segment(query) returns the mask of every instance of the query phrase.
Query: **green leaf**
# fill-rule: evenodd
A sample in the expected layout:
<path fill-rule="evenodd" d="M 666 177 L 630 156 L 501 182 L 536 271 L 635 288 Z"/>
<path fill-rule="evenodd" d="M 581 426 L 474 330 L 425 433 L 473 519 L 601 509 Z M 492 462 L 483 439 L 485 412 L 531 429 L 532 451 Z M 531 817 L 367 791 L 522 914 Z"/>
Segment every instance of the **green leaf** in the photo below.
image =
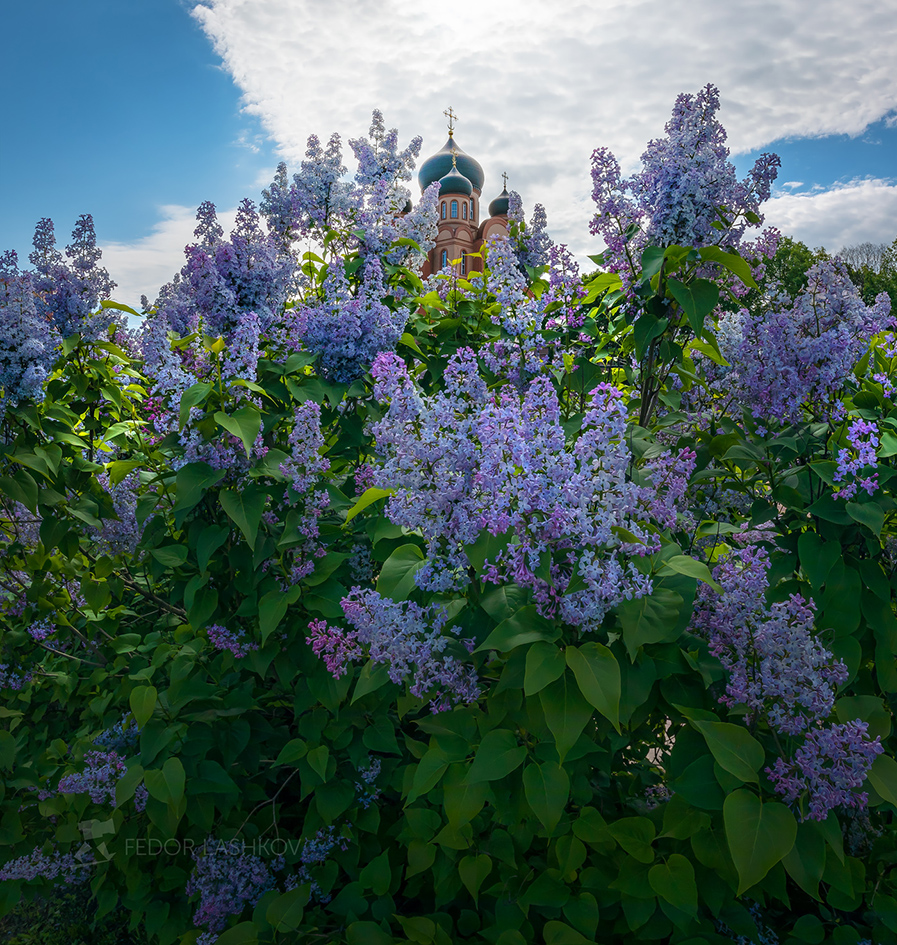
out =
<path fill-rule="evenodd" d="M 116 807 L 120 807 L 134 796 L 137 786 L 143 781 L 144 775 L 144 770 L 142 766 L 134 763 L 116 783 L 115 788 L 115 801 Z"/>
<path fill-rule="evenodd" d="M 191 408 L 198 406 L 203 403 L 211 391 L 213 386 L 210 382 L 197 382 L 185 391 L 182 396 L 180 401 L 179 416 L 179 425 L 182 430 L 188 421 Z"/>
<path fill-rule="evenodd" d="M 268 905 L 265 915 L 267 922 L 271 924 L 276 932 L 298 932 L 305 907 L 310 897 L 310 884 L 303 884 L 279 896 Z"/>
<path fill-rule="evenodd" d="M 376 586 L 378 593 L 395 601 L 401 601 L 406 600 L 412 591 L 416 588 L 415 575 L 426 562 L 422 551 L 417 545 L 409 543 L 396 548 L 382 566 Z"/>
<path fill-rule="evenodd" d="M 553 642 L 561 636 L 560 631 L 552 622 L 547 620 L 539 614 L 535 605 L 528 605 L 523 607 L 510 617 L 501 622 L 474 651 L 495 650 L 502 652 L 508 652 L 519 646 L 540 641 Z"/>
<path fill-rule="evenodd" d="M 659 319 L 647 313 L 640 316 L 635 323 L 633 331 L 633 338 L 635 346 L 635 355 L 638 360 L 642 359 L 646 349 L 651 342 L 662 334 L 669 324 L 669 320 L 665 318 Z"/>
<path fill-rule="evenodd" d="M 619 664 L 609 648 L 597 642 L 583 644 L 579 647 L 567 646 L 566 651 L 566 662 L 573 672 L 582 695 L 620 732 L 619 715 L 621 691 L 621 677 Z"/>
<path fill-rule="evenodd" d="M 286 613 L 289 606 L 297 601 L 302 594 L 300 585 L 294 585 L 287 591 L 272 591 L 263 596 L 259 604 L 259 621 L 261 638 L 263 645 L 269 636 L 277 629 Z"/>
<path fill-rule="evenodd" d="M 138 728 L 142 728 L 152 716 L 157 702 L 157 689 L 152 686 L 141 686 L 132 690 L 129 697 L 129 704 L 137 724 Z"/>
<path fill-rule="evenodd" d="M 195 594 L 192 604 L 187 610 L 189 622 L 196 631 L 202 629 L 214 614 L 218 605 L 218 591 L 208 586 L 199 588 Z"/>
<path fill-rule="evenodd" d="M 479 604 L 484 611 L 498 623 L 512 616 L 524 606 L 528 598 L 528 592 L 515 584 L 497 586 L 483 594 Z"/>
<path fill-rule="evenodd" d="M 458 869 L 462 882 L 473 898 L 475 903 L 478 903 L 478 893 L 483 883 L 492 871 L 492 860 L 487 854 L 480 854 L 476 856 L 466 856 L 458 863 Z"/>
<path fill-rule="evenodd" d="M 240 923 L 236 926 L 227 930 L 216 939 L 214 945 L 257 945 L 258 941 L 257 931 L 257 927 L 255 923 L 250 921 Z"/>
<path fill-rule="evenodd" d="M 658 573 L 663 574 L 673 572 L 695 578 L 709 585 L 718 593 L 723 593 L 723 589 L 713 578 L 707 565 L 686 555 L 676 555 L 663 562 L 663 566 Z"/>
<path fill-rule="evenodd" d="M 693 332 L 698 335 L 702 332 L 704 320 L 713 310 L 719 302 L 719 289 L 714 283 L 706 279 L 697 279 L 689 285 L 671 277 L 668 281 L 669 290 L 675 299 L 686 313 Z"/>
<path fill-rule="evenodd" d="M 0 766 L 8 770 L 12 770 L 17 750 L 17 742 L 12 734 L 4 730 L 0 730 Z"/>
<path fill-rule="evenodd" d="M 438 784 L 448 767 L 447 755 L 440 749 L 431 747 L 416 766 L 410 791 L 405 806 L 412 804 L 417 798 L 426 794 Z"/>
<path fill-rule="evenodd" d="M 493 729 L 484 736 L 475 756 L 467 777 L 469 783 L 497 780 L 505 777 L 518 767 L 526 758 L 527 748 L 518 745 L 517 740 L 513 733 L 505 729 Z"/>
<path fill-rule="evenodd" d="M 711 344 L 701 340 L 694 340 L 689 343 L 689 348 L 698 351 L 720 366 L 727 367 L 731 365 L 722 355 L 715 344 Z"/>
<path fill-rule="evenodd" d="M 578 931 L 565 923 L 555 920 L 551 920 L 545 923 L 543 934 L 546 945 L 592 945 L 593 939 L 587 938 Z"/>
<path fill-rule="evenodd" d="M 177 757 L 169 757 L 165 762 L 161 770 L 146 770 L 144 776 L 144 782 L 150 795 L 163 803 L 177 806 L 184 797 L 185 781 L 185 772 L 182 764 Z"/>
<path fill-rule="evenodd" d="M 304 740 L 296 738 L 289 741 L 280 752 L 275 762 L 275 765 L 292 764 L 306 756 L 307 752 L 307 746 Z"/>
<path fill-rule="evenodd" d="M 251 549 L 255 550 L 255 544 L 262 516 L 265 506 L 266 494 L 255 486 L 251 485 L 239 491 L 231 490 L 223 490 L 219 495 L 221 506 L 229 517 L 237 526 L 243 534 Z"/>
<path fill-rule="evenodd" d="M 213 524 L 205 527 L 200 535 L 196 548 L 197 563 L 200 571 L 205 572 L 212 556 L 215 552 L 227 539 L 230 534 L 230 528 Z"/>
<path fill-rule="evenodd" d="M 653 862 L 654 858 L 653 842 L 656 836 L 655 825 L 645 817 L 626 817 L 612 822 L 608 826 L 609 832 L 621 847 L 635 859 L 641 863 L 647 864 Z"/>
<path fill-rule="evenodd" d="M 394 945 L 395 939 L 390 935 L 382 930 L 377 923 L 370 921 L 357 921 L 350 924 L 346 930 L 348 945 Z M 430 847 L 435 854 L 435 847 Z"/>
<path fill-rule="evenodd" d="M 632 660 L 639 648 L 645 644 L 662 642 L 670 642 L 681 636 L 678 627 L 680 611 L 684 603 L 682 596 L 669 588 L 656 587 L 651 595 L 635 600 L 625 601 L 616 609 L 623 631 L 623 638 L 629 655 Z"/>
<path fill-rule="evenodd" d="M 878 794 L 887 802 L 897 807 L 897 761 L 888 755 L 882 753 L 875 760 L 870 769 L 867 777 L 869 782 Z"/>
<path fill-rule="evenodd" d="M 547 724 L 554 737 L 557 750 L 561 764 L 593 716 L 593 707 L 583 698 L 575 679 L 567 673 L 540 691 L 539 696 Z"/>
<path fill-rule="evenodd" d="M 709 246 L 698 249 L 703 260 L 715 262 L 737 275 L 746 286 L 757 289 L 757 284 L 753 277 L 750 265 L 741 257 L 734 253 L 728 253 L 716 246 Z"/>
<path fill-rule="evenodd" d="M 650 886 L 658 896 L 674 907 L 693 917 L 697 915 L 698 893 L 693 866 L 688 859 L 680 854 L 674 853 L 667 858 L 666 863 L 653 865 L 648 874 Z"/>
<path fill-rule="evenodd" d="M 487 529 L 481 530 L 476 542 L 466 547 L 465 552 L 470 563 L 478 573 L 482 572 L 486 561 L 494 562 L 497 555 L 509 546 L 516 532 L 512 528 L 500 534 L 494 535 Z"/>
<path fill-rule="evenodd" d="M 845 506 L 848 513 L 854 521 L 869 528 L 879 538 L 885 520 L 885 512 L 878 503 L 869 501 L 863 503 L 848 501 Z"/>
<path fill-rule="evenodd" d="M 816 532 L 808 531 L 801 534 L 798 540 L 798 552 L 801 566 L 815 592 L 820 590 L 833 566 L 841 558 L 841 547 L 840 542 L 832 541 L 824 541 Z"/>
<path fill-rule="evenodd" d="M 218 410 L 214 415 L 215 421 L 224 429 L 239 439 L 243 444 L 248 458 L 251 454 L 252 447 L 261 429 L 261 415 L 257 408 L 249 403 L 245 403 L 230 416 Z"/>
<path fill-rule="evenodd" d="M 381 499 L 394 495 L 396 491 L 395 489 L 386 489 L 375 487 L 370 487 L 362 494 L 351 508 L 346 512 L 346 522 L 350 521 L 362 511 L 375 502 Z"/>
<path fill-rule="evenodd" d="M 797 823 L 791 811 L 784 805 L 776 802 L 764 803 L 754 794 L 748 790 L 740 789 L 729 795 L 724 802 L 723 812 L 726 835 L 731 855 L 739 877 L 738 896 L 761 881 L 773 867 L 791 851 L 797 837 Z"/>
<path fill-rule="evenodd" d="M 321 745 L 307 752 L 306 759 L 313 771 L 319 775 L 322 780 L 326 782 L 327 778 L 327 770 L 330 754 L 327 746 Z"/>
<path fill-rule="evenodd" d="M 563 650 L 553 644 L 542 641 L 538 641 L 531 646 L 527 652 L 524 686 L 524 694 L 531 695 L 537 693 L 564 673 L 566 666 Z"/>
<path fill-rule="evenodd" d="M 743 726 L 729 723 L 696 720 L 692 720 L 690 724 L 704 736 L 706 742 L 718 764 L 732 775 L 744 782 L 758 782 L 758 773 L 765 759 L 765 752 L 762 745 Z"/>
<path fill-rule="evenodd" d="M 824 838 L 815 827 L 809 823 L 800 823 L 798 827 L 797 839 L 792 849 L 783 859 L 783 865 L 790 876 L 802 889 L 815 899 L 820 900 L 819 885 L 825 871 L 826 847 Z"/>
<path fill-rule="evenodd" d="M 462 762 L 450 765 L 443 784 L 443 804 L 449 824 L 455 831 L 469 822 L 482 810 L 489 792 L 489 784 L 485 781 L 472 782 L 466 779 L 470 768 Z"/>
<path fill-rule="evenodd" d="M 569 794 L 570 782 L 566 771 L 558 764 L 551 762 L 540 764 L 530 764 L 524 769 L 523 778 L 525 794 L 528 804 L 545 828 L 550 837 L 564 812 Z"/>
<path fill-rule="evenodd" d="M 162 564 L 167 567 L 175 568 L 183 565 L 186 560 L 188 552 L 186 547 L 179 545 L 170 545 L 162 547 L 150 549 L 150 555 Z"/>
<path fill-rule="evenodd" d="M 141 467 L 145 464 L 143 460 L 116 460 L 105 465 L 112 485 L 117 485 L 129 475 L 132 471 Z"/>
<path fill-rule="evenodd" d="M 207 489 L 216 484 L 225 476 L 226 470 L 213 468 L 204 462 L 188 463 L 177 471 L 176 488 L 177 500 L 173 509 L 175 513 L 189 511 L 199 502 Z"/>

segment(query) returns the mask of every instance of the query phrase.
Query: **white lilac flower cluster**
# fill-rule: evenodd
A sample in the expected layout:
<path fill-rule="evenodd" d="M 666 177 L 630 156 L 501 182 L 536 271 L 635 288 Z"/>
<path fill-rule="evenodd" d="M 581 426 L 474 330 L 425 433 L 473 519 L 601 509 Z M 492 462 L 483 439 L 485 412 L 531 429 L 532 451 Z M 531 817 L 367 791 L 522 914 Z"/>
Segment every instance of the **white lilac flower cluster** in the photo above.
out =
<path fill-rule="evenodd" d="M 821 820 L 835 806 L 862 807 L 868 796 L 854 791 L 861 786 L 874 759 L 882 750 L 879 738 L 869 740 L 866 723 L 859 721 L 839 725 L 826 723 L 833 709 L 837 687 L 848 680 L 848 668 L 824 647 L 813 631 L 815 605 L 796 593 L 786 601 L 767 603 L 769 555 L 762 547 L 750 546 L 729 552 L 714 569 L 713 576 L 723 589 L 722 595 L 706 584 L 701 585 L 690 629 L 709 641 L 710 650 L 720 661 L 728 674 L 725 693 L 719 700 L 730 707 L 741 706 L 747 709 L 746 720 L 761 719 L 777 732 L 803 739 L 791 759 L 779 758 L 769 772 L 777 791 L 792 803 L 806 795 L 810 817 Z"/>
<path fill-rule="evenodd" d="M 419 588 L 440 591 L 470 583 L 468 549 L 486 528 L 495 537 L 513 531 L 513 541 L 484 565 L 484 581 L 511 581 L 530 589 L 542 615 L 559 617 L 584 631 L 595 630 L 611 607 L 651 592 L 651 581 L 636 568 L 633 557 L 649 553 L 660 546 L 653 522 L 672 523 L 695 458 L 689 450 L 657 459 L 644 472 L 647 484 L 636 484 L 630 475 L 632 456 L 625 441 L 626 413 L 620 392 L 605 384 L 595 388 L 578 437 L 568 445 L 555 390 L 545 376 L 533 379 L 522 395 L 511 385 L 489 393 L 473 352 L 462 348 L 448 363 L 443 391 L 427 397 L 417 389 L 400 357 L 383 353 L 374 364 L 375 398 L 390 405 L 384 418 L 371 427 L 381 461 L 375 472 L 376 485 L 397 489 L 385 509 L 390 520 L 409 529 L 421 528 L 429 561 L 415 574 Z M 565 592 L 574 578 L 580 588 Z"/>

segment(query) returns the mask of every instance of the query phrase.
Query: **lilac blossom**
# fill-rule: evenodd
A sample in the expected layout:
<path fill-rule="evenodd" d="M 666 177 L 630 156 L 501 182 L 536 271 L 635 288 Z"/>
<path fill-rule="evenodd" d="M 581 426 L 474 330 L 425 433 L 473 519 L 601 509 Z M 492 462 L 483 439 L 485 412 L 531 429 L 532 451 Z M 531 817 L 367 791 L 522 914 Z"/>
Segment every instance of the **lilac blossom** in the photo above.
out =
<path fill-rule="evenodd" d="M 37 308 L 37 290 L 31 273 L 19 272 L 16 253 L 8 251 L 0 255 L 0 414 L 7 405 L 14 407 L 26 400 L 42 401 L 44 397 L 44 383 L 53 369 L 61 337 L 49 318 Z"/>
<path fill-rule="evenodd" d="M 461 349 L 446 367 L 444 390 L 428 397 L 420 394 L 397 355 L 382 355 L 374 365 L 375 399 L 390 402 L 386 416 L 372 427 L 381 461 L 376 471 L 378 486 L 396 488 L 385 509 L 390 520 L 409 529 L 420 528 L 426 543 L 428 562 L 415 574 L 419 588 L 440 591 L 468 584 L 470 563 L 465 550 L 486 528 L 493 536 L 513 531 L 513 541 L 486 565 L 482 577 L 488 581 L 513 581 L 532 590 L 541 613 L 589 630 L 599 625 L 605 613 L 620 602 L 650 593 L 651 581 L 636 568 L 630 556 L 647 554 L 659 546 L 652 519 L 670 524 L 694 463 L 693 453 L 683 453 L 645 470 L 643 485 L 630 478 L 631 454 L 625 442 L 626 412 L 620 392 L 604 384 L 595 389 L 578 438 L 568 445 L 555 392 L 547 377 L 536 377 L 521 395 L 509 385 L 490 395 L 471 350 Z M 565 594 L 575 573 L 585 586 Z M 625 529 L 636 541 L 620 539 L 614 529 Z M 543 562 L 549 562 L 550 572 L 542 573 Z"/>
<path fill-rule="evenodd" d="M 367 765 L 358 765 L 357 770 L 360 780 L 356 782 L 356 792 L 358 800 L 362 807 L 366 809 L 380 798 L 381 792 L 375 783 L 381 772 L 381 759 L 369 757 Z"/>
<path fill-rule="evenodd" d="M 441 632 L 447 619 L 445 610 L 437 605 L 421 606 L 409 601 L 397 602 L 382 597 L 374 590 L 355 587 L 341 602 L 346 619 L 352 629 L 348 631 L 329 626 L 323 621 L 312 621 L 307 641 L 335 678 L 339 678 L 350 664 L 366 656 L 376 663 L 385 663 L 390 681 L 396 684 L 409 681 L 411 694 L 421 698 L 430 697 L 432 712 L 445 711 L 453 705 L 474 702 L 480 694 L 475 670 L 444 653 L 450 639 Z"/>
<path fill-rule="evenodd" d="M 748 214 L 760 216 L 759 205 L 768 199 L 781 162 L 777 155 L 762 153 L 743 182 L 737 180 L 734 167 L 729 160 L 725 129 L 715 117 L 719 107 L 719 90 L 709 84 L 696 95 L 679 94 L 670 120 L 665 127 L 666 137 L 650 141 L 641 158 L 643 170 L 624 181 L 619 164 L 607 148 L 596 149 L 592 156 L 593 198 L 599 210 L 589 229 L 606 241 L 605 266 L 621 274 L 627 285 L 637 273 L 642 250 L 648 245 L 666 246 L 673 244 L 696 246 L 721 245 L 736 250 L 749 223 Z"/>
<path fill-rule="evenodd" d="M 778 758 L 773 767 L 767 769 L 776 791 L 784 796 L 787 803 L 794 804 L 805 794 L 808 801 L 807 817 L 820 821 L 826 819 L 830 811 L 838 807 L 864 808 L 868 800 L 867 792 L 856 792 L 863 784 L 876 757 L 884 751 L 878 736 L 870 740 L 867 722 L 857 721 L 812 728 L 806 732 L 803 744 L 797 748 L 792 759 Z"/>
<path fill-rule="evenodd" d="M 859 475 L 864 469 L 877 466 L 876 450 L 879 444 L 878 428 L 875 424 L 857 417 L 850 425 L 847 432 L 848 447 L 839 449 L 837 457 L 837 469 L 833 476 L 834 481 L 840 483 L 849 480 L 835 492 L 835 497 L 847 500 L 854 498 L 858 489 L 863 489 L 871 496 L 878 490 L 878 472 L 874 471 L 865 477 Z"/>
<path fill-rule="evenodd" d="M 385 295 L 382 266 L 376 258 L 369 258 L 364 266 L 363 278 L 355 293 L 351 292 L 342 261 L 338 259 L 329 266 L 320 298 L 306 301 L 298 310 L 299 332 L 308 350 L 320 354 L 319 369 L 324 376 L 335 381 L 349 383 L 363 375 L 380 351 L 393 351 L 407 323 L 408 311 L 402 307 L 392 311 L 382 300 Z"/>
<path fill-rule="evenodd" d="M 30 853 L 9 861 L 0 868 L 0 881 L 33 880 L 40 879 L 61 884 L 75 885 L 86 881 L 89 876 L 92 863 L 85 858 L 78 860 L 73 853 L 62 853 L 55 847 L 48 853 L 44 853 L 41 847 L 36 848 Z"/>
<path fill-rule="evenodd" d="M 526 225 L 521 198 L 515 190 L 509 194 L 508 220 L 509 228 L 508 241 L 512 246 L 518 263 L 525 271 L 525 267 L 538 268 L 549 263 L 549 251 L 553 245 L 546 231 L 547 220 L 544 207 L 540 204 L 535 205 L 530 224 Z"/>
<path fill-rule="evenodd" d="M 691 626 L 694 631 L 708 640 L 711 653 L 719 659 L 728 674 L 726 690 L 720 701 L 730 707 L 746 706 L 748 720 L 759 716 L 777 731 L 792 735 L 805 731 L 813 722 L 827 717 L 832 710 L 837 687 L 848 679 L 848 668 L 822 645 L 814 633 L 815 605 L 798 594 L 791 595 L 787 601 L 767 603 L 769 555 L 762 547 L 749 547 L 728 553 L 713 570 L 714 579 L 724 588 L 721 595 L 708 585 L 701 583 Z"/>
<path fill-rule="evenodd" d="M 0 689 L 5 689 L 20 690 L 32 680 L 32 676 L 30 672 L 23 672 L 10 669 L 9 664 L 5 663 L 0 663 Z"/>
<path fill-rule="evenodd" d="M 330 896 L 323 893 L 319 885 L 313 878 L 311 868 L 325 862 L 335 847 L 345 852 L 348 848 L 348 838 L 336 834 L 336 829 L 332 824 L 318 830 L 314 836 L 304 840 L 302 849 L 300 853 L 300 866 L 298 872 L 298 879 L 303 883 L 309 883 L 311 895 L 323 904 L 330 902 Z"/>
<path fill-rule="evenodd" d="M 228 918 L 233 915 L 239 915 L 247 905 L 255 905 L 265 892 L 275 887 L 275 879 L 268 866 L 260 857 L 242 852 L 242 845 L 221 843 L 210 837 L 202 849 L 194 852 L 194 867 L 185 889 L 186 896 L 199 895 L 199 901 L 193 920 L 197 928 L 205 927 L 208 931 L 196 941 L 212 943 L 226 927 Z"/>
<path fill-rule="evenodd" d="M 53 325 L 63 338 L 78 333 L 92 339 L 100 338 L 114 325 L 123 325 L 120 313 L 110 309 L 97 309 L 101 300 L 108 299 L 115 285 L 106 270 L 97 266 L 102 254 L 96 243 L 94 224 L 91 215 L 80 215 L 72 234 L 72 243 L 66 247 L 65 254 L 71 262 L 66 262 L 56 248 L 53 224 L 47 217 L 39 221 L 34 234 L 34 251 L 28 256 L 34 268 L 33 281 L 38 313 Z"/>
<path fill-rule="evenodd" d="M 807 272 L 808 284 L 794 300 L 775 288 L 754 313 L 745 310 L 727 319 L 733 324 L 720 337 L 722 354 L 733 366 L 722 381 L 759 421 L 786 423 L 800 422 L 808 409 L 819 419 L 842 419 L 843 408 L 838 396 L 851 377 L 853 367 L 868 348 L 872 336 L 893 325 L 887 293 L 881 293 L 872 306 L 866 306 L 839 259 L 819 261 Z"/>
<path fill-rule="evenodd" d="M 54 634 L 56 630 L 55 624 L 47 618 L 33 622 L 28 628 L 28 633 L 36 642 L 41 643 Z"/>
<path fill-rule="evenodd" d="M 115 806 L 115 788 L 117 781 L 126 773 L 126 767 L 122 758 L 115 752 L 87 751 L 84 757 L 85 770 L 64 776 L 59 782 L 58 792 L 62 794 L 71 794 L 88 793 L 92 801 L 97 804 L 109 803 Z"/>
<path fill-rule="evenodd" d="M 124 715 L 117 723 L 99 734 L 93 741 L 94 745 L 114 752 L 122 757 L 131 752 L 136 746 L 140 731 L 134 718 Z"/>
<path fill-rule="evenodd" d="M 244 630 L 231 630 L 219 624 L 212 624 L 207 627 L 207 634 L 210 642 L 216 650 L 221 651 L 226 650 L 232 653 L 235 658 L 243 658 L 253 651 L 258 649 L 258 645 L 245 639 L 246 635 Z"/>
<path fill-rule="evenodd" d="M 139 484 L 139 475 L 133 472 L 113 485 L 108 471 L 96 475 L 96 480 L 110 499 L 115 518 L 103 518 L 103 529 L 92 531 L 104 551 L 113 554 L 125 553 L 132 554 L 136 551 L 142 532 L 142 527 L 138 524 L 136 516 Z"/>

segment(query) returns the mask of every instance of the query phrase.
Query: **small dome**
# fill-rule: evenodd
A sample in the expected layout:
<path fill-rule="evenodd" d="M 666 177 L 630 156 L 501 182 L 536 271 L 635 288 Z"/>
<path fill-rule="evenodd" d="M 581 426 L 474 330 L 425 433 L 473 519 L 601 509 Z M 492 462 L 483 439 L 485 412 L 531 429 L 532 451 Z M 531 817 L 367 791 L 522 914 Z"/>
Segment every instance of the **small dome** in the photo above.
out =
<path fill-rule="evenodd" d="M 452 168 L 452 160 L 453 148 L 456 157 L 458 171 L 471 182 L 474 189 L 481 191 L 485 180 L 484 172 L 480 164 L 458 147 L 450 135 L 442 149 L 422 163 L 418 176 L 421 191 L 425 190 L 431 183 L 441 180 Z"/>
<path fill-rule="evenodd" d="M 459 172 L 458 168 L 453 166 L 449 172 L 439 180 L 440 188 L 440 196 L 451 194 L 459 194 L 467 197 L 471 196 L 473 189 L 471 181 Z"/>
<path fill-rule="evenodd" d="M 509 210 L 509 195 L 505 186 L 502 192 L 498 197 L 491 201 L 488 208 L 490 217 L 502 215 L 507 215 Z"/>

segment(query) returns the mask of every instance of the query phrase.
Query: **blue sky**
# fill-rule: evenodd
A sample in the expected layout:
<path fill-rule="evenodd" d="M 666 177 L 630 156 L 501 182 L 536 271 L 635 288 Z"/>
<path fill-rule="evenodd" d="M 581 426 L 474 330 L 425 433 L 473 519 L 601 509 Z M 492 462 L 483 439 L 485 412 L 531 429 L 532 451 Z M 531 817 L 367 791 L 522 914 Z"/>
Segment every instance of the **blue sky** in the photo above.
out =
<path fill-rule="evenodd" d="M 498 193 L 505 169 L 527 205 L 545 203 L 552 235 L 581 257 L 599 249 L 587 229 L 590 214 L 589 153 L 608 145 L 630 172 L 649 138 L 660 136 L 677 93 L 716 83 L 736 167 L 743 175 L 761 150 L 776 150 L 784 162 L 766 217 L 785 232 L 831 251 L 860 241 L 890 242 L 897 234 L 897 0 L 856 0 L 849 21 L 835 0 L 818 0 L 808 20 L 804 0 L 642 0 L 555 1 L 462 0 L 426 16 L 395 0 L 105 0 L 35 0 L 5 6 L 0 79 L 7 90 L 5 132 L 0 145 L 0 249 L 15 249 L 25 265 L 35 222 L 45 215 L 54 219 L 59 247 L 65 246 L 78 213 L 93 213 L 105 264 L 118 283 L 120 300 L 135 303 L 141 291 L 152 297 L 180 266 L 198 202 L 215 201 L 225 225 L 242 196 L 257 198 L 281 158 L 296 167 L 309 134 L 342 133 L 347 164 L 353 165 L 346 139 L 366 133 L 372 108 L 381 108 L 403 144 L 416 134 L 424 135 L 422 158 L 440 147 L 445 137 L 443 111 L 450 103 L 461 117 L 455 137 L 486 168 L 485 200 Z M 472 24 L 461 39 L 456 24 Z"/>

